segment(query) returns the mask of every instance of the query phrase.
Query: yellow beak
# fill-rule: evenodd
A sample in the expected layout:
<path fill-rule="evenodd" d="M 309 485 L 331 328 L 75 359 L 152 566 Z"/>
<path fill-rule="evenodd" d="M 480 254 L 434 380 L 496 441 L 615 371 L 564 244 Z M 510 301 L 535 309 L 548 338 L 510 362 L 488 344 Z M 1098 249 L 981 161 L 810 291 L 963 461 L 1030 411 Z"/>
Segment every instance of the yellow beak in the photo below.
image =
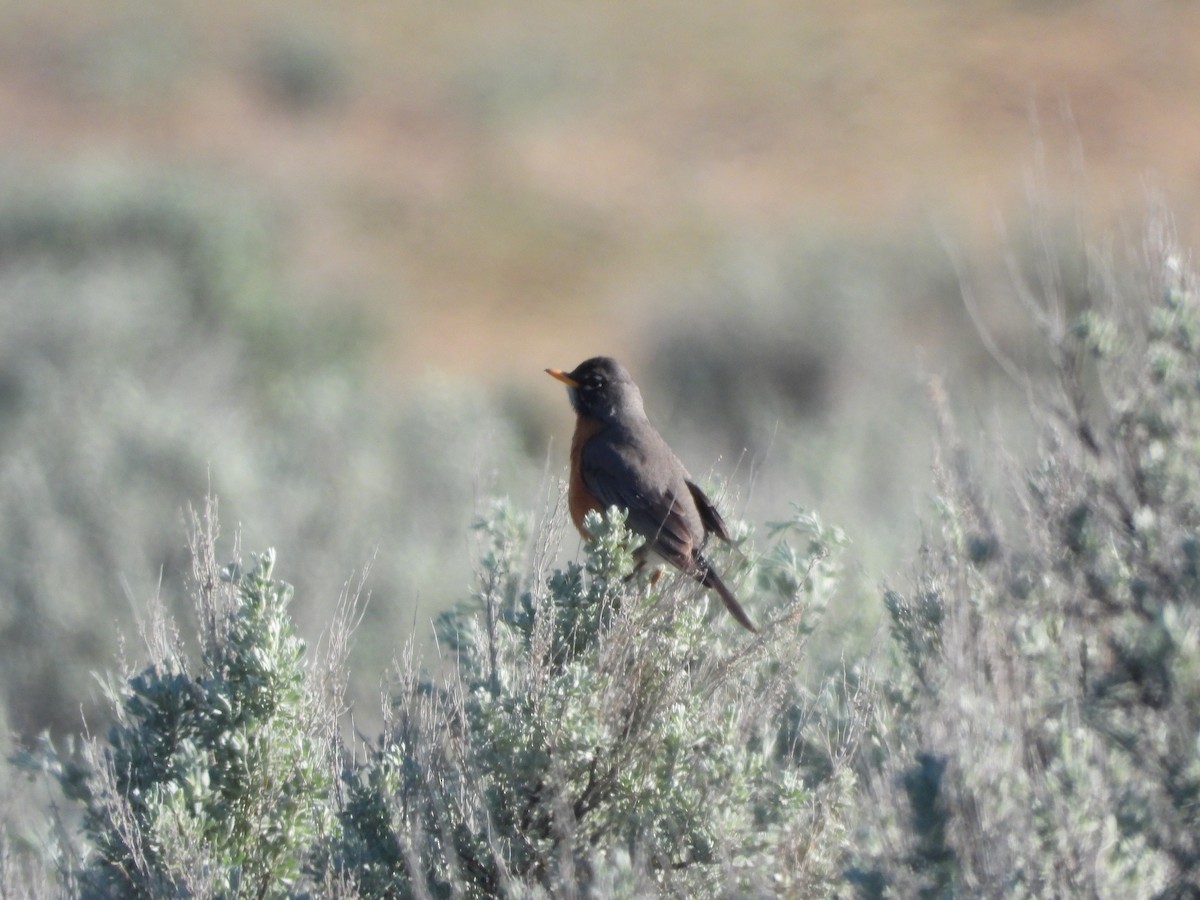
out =
<path fill-rule="evenodd" d="M 551 376 L 573 388 L 579 387 L 579 382 L 576 381 L 563 371 L 559 369 L 547 368 L 545 371 Z"/>

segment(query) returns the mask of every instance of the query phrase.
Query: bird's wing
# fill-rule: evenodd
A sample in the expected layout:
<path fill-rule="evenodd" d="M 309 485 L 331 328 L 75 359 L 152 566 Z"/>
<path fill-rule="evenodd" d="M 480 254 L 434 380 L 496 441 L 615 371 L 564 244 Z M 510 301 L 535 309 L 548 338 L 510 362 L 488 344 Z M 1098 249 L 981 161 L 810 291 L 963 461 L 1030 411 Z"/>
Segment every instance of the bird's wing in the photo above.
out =
<path fill-rule="evenodd" d="M 628 510 L 628 528 L 647 539 L 648 548 L 676 566 L 686 569 L 692 565 L 694 545 L 701 527 L 694 501 L 683 485 L 681 465 L 665 444 L 645 446 L 638 452 L 627 446 L 594 439 L 586 444 L 581 456 L 583 478 L 587 489 L 606 507 L 617 506 Z"/>
<path fill-rule="evenodd" d="M 690 480 L 686 480 L 686 484 L 695 503 L 706 532 L 714 534 L 719 538 L 727 543 L 732 543 L 727 527 L 721 515 L 700 487 Z"/>
<path fill-rule="evenodd" d="M 642 439 L 638 444 L 594 438 L 585 444 L 580 459 L 583 480 L 588 490 L 606 507 L 617 506 L 628 510 L 627 523 L 630 529 L 646 538 L 647 548 L 709 588 L 716 590 L 730 613 L 742 626 L 753 632 L 756 628 L 720 575 L 699 550 L 708 530 L 729 541 L 728 531 L 721 517 L 703 492 L 686 477 L 686 470 L 657 434 Z"/>

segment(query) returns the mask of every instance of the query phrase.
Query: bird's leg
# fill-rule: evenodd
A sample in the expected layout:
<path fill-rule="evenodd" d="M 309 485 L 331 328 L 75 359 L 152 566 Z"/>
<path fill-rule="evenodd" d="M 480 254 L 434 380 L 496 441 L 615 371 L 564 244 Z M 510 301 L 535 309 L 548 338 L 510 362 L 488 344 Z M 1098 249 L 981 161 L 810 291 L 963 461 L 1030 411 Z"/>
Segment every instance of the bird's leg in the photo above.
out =
<path fill-rule="evenodd" d="M 635 565 L 633 569 L 623 580 L 627 583 L 633 580 L 648 564 L 649 550 L 647 544 L 644 544 L 636 549 L 633 554 Z M 656 585 L 662 574 L 662 569 L 661 565 L 656 565 L 653 569 L 649 578 L 649 582 L 652 587 Z"/>
<path fill-rule="evenodd" d="M 623 582 L 628 583 L 633 580 L 646 565 L 646 545 L 644 544 L 634 551 L 633 555 L 635 562 L 634 568 L 629 574 L 624 577 Z"/>

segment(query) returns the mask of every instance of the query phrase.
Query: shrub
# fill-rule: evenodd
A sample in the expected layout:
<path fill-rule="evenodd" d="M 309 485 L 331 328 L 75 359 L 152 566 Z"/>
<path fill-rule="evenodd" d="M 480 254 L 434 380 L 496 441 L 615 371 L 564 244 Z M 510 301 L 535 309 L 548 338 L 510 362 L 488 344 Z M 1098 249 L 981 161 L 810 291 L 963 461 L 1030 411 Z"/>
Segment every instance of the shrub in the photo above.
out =
<path fill-rule="evenodd" d="M 477 525 L 484 546 L 473 596 L 437 620 L 438 668 L 421 669 L 410 638 L 386 699 L 382 735 L 350 750 L 339 737 L 352 602 L 340 603 L 322 657 L 307 658 L 287 612 L 291 589 L 274 578 L 272 553 L 218 570 L 212 519 L 193 536 L 200 655 L 194 666 L 160 610 L 146 629 L 152 664 L 109 690 L 116 722 L 106 738 L 26 756 L 24 764 L 50 771 L 80 814 L 80 839 L 62 841 L 60 888 L 89 895 L 410 897 L 569 896 L 1005 896 L 1192 897 L 1200 893 L 1200 393 L 1200 297 L 1167 229 L 1158 230 L 1142 258 L 1112 261 L 1089 256 L 1082 286 L 1067 276 L 1052 251 L 1015 282 L 1045 340 L 1046 366 L 1018 367 L 988 344 L 1032 398 L 1043 441 L 1032 464 L 1009 463 L 1010 489 L 1001 494 L 958 436 L 943 390 L 933 391 L 940 427 L 936 510 L 905 587 L 885 591 L 890 655 L 833 679 L 805 667 L 827 608 L 852 585 L 839 560 L 843 536 L 806 513 L 771 528 L 759 557 L 745 528 L 724 564 L 764 631 L 748 637 L 687 579 L 631 580 L 633 542 L 618 509 L 592 519 L 585 563 L 554 567 L 565 516 L 558 509 L 537 532 L 509 504 L 497 504 Z M 37 869 L 0 839 L 0 888 L 38 891 Z"/>
<path fill-rule="evenodd" d="M 99 712 L 90 672 L 111 660 L 119 631 L 133 627 L 132 607 L 157 594 L 174 614 L 187 610 L 186 547 L 181 528 L 184 501 L 210 490 L 225 498 L 224 512 L 256 545 L 285 547 L 295 582 L 305 586 L 292 611 L 305 635 L 318 635 L 329 617 L 323 603 L 376 548 L 372 589 L 388 602 L 373 604 L 358 648 L 370 678 L 355 693 L 374 702 L 379 674 L 394 653 L 393 622 L 414 620 L 413 596 L 450 597 L 471 574 L 458 545 L 486 459 L 506 475 L 506 490 L 521 491 L 511 426 L 481 392 L 427 383 L 402 400 L 362 375 L 366 333 L 349 303 L 330 303 L 317 315 L 312 298 L 289 288 L 278 262 L 283 234 L 253 191 L 176 173 L 115 173 L 86 170 L 56 173 L 53 184 L 34 178 L 0 178 L 0 598 L 0 683 L 9 725 L 28 738 L 49 727 L 58 737 L 77 730 L 81 704 L 94 723 Z"/>
<path fill-rule="evenodd" d="M 1079 302 L 1071 307 L 1055 257 L 1046 255 L 1039 280 L 1017 282 L 1046 339 L 1054 377 L 1028 385 L 1044 435 L 1038 462 L 1014 479 L 1011 509 L 988 495 L 943 411 L 938 529 L 923 546 L 910 589 L 886 596 L 896 648 L 904 664 L 892 686 L 890 754 L 876 770 L 853 877 L 863 896 L 882 896 L 885 888 L 906 896 L 1000 895 L 1025 896 L 1180 897 L 1200 892 L 1200 746 L 1200 617 L 1196 556 L 1200 493 L 1200 299 L 1167 230 L 1159 230 L 1145 257 L 1116 266 L 1093 255 Z"/>
<path fill-rule="evenodd" d="M 255 557 L 245 569 L 237 562 L 217 571 L 211 522 L 208 529 L 195 535 L 197 611 L 202 622 L 199 664 L 189 665 L 180 642 L 157 610 L 147 638 L 157 659 L 110 691 L 116 720 L 105 739 L 86 740 L 75 753 L 60 754 L 48 743 L 39 759 L 82 810 L 83 853 L 69 877 L 83 896 L 161 897 L 280 896 L 300 888 L 312 846 L 330 830 L 338 752 L 336 719 L 339 697 L 326 692 L 319 668 L 304 665 L 305 648 L 287 615 L 292 588 L 273 578 L 274 551 Z"/>
<path fill-rule="evenodd" d="M 845 762 L 859 734 L 829 732 L 831 699 L 806 697 L 795 669 L 823 604 L 837 585 L 836 569 L 823 557 L 841 537 L 803 516 L 780 530 L 803 536 L 819 554 L 794 553 L 783 540 L 756 568 L 756 600 L 776 610 L 765 636 L 750 640 L 728 628 L 723 614 L 709 623 L 690 583 L 661 588 L 625 583 L 634 545 L 618 511 L 588 524 L 595 536 L 585 565 L 544 573 L 520 565 L 526 524 L 503 506 L 481 526 L 490 539 L 472 612 L 457 610 L 444 616 L 437 627 L 442 645 L 453 652 L 454 668 L 445 683 L 435 685 L 406 666 L 393 697 L 387 732 L 365 767 L 351 777 L 343 837 L 330 862 L 366 896 L 498 896 L 540 888 L 554 894 L 590 889 L 605 895 L 713 895 L 725 890 L 824 892 L 838 876 L 843 809 L 854 783 Z M 379 865 L 379 847 L 389 848 L 386 865 Z"/>
<path fill-rule="evenodd" d="M 24 764 L 49 772 L 82 814 L 79 847 L 64 856 L 64 881 L 84 896 L 494 896 L 526 892 L 618 894 L 825 893 L 840 879 L 847 811 L 855 785 L 848 763 L 863 732 L 861 715 L 840 685 L 810 695 L 797 671 L 806 644 L 840 581 L 835 555 L 842 535 L 804 514 L 775 528 L 772 553 L 738 566 L 768 627 L 753 639 L 732 626 L 717 603 L 710 618 L 696 586 L 681 578 L 650 584 L 628 581 L 634 543 L 617 509 L 588 523 L 595 536 L 585 564 L 550 570 L 524 562 L 528 523 L 501 503 L 478 526 L 488 543 L 473 599 L 438 621 L 447 670 L 437 679 L 420 674 L 409 652 L 388 706 L 386 731 L 361 763 L 343 750 L 338 738 L 349 621 L 356 606 L 343 602 L 325 662 L 310 663 L 286 613 L 292 590 L 273 576 L 273 552 L 217 570 L 213 521 L 194 533 L 196 611 L 201 624 L 199 661 L 193 666 L 159 608 L 146 632 L 154 662 L 110 689 L 116 720 L 108 735 L 59 752 L 48 742 Z"/>

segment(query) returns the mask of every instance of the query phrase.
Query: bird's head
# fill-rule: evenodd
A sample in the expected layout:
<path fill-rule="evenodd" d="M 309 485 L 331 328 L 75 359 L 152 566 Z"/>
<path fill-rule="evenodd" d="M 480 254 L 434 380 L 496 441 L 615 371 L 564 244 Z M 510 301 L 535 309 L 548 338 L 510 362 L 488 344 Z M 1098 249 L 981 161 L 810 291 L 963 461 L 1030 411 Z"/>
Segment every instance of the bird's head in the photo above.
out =
<path fill-rule="evenodd" d="M 638 388 L 625 368 L 610 357 L 598 356 L 585 361 L 569 372 L 557 369 L 546 369 L 547 373 L 567 385 L 572 405 L 578 414 L 609 423 L 621 421 L 630 417 L 644 416 L 642 397 Z"/>

